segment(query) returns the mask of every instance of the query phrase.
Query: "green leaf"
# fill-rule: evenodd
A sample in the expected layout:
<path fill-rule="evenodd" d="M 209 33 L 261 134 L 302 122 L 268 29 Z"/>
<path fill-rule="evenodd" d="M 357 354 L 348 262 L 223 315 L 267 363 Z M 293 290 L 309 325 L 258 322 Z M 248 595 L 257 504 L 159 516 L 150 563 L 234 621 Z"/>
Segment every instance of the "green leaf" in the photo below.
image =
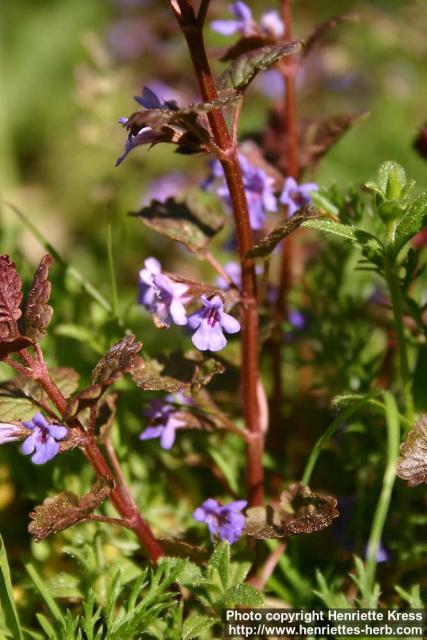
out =
<path fill-rule="evenodd" d="M 222 229 L 225 220 L 223 212 L 223 205 L 211 194 L 195 189 L 178 198 L 169 198 L 164 202 L 153 200 L 149 205 L 133 215 L 139 218 L 145 226 L 183 244 L 192 252 L 200 258 L 204 258 L 209 243 L 216 234 Z"/>
<path fill-rule="evenodd" d="M 48 400 L 47 396 L 42 388 L 37 381 L 30 380 L 21 376 L 17 376 L 16 378 L 0 385 L 0 422 L 19 422 L 31 419 L 35 413 L 41 409 L 40 402 Z M 79 374 L 71 368 L 61 367 L 50 370 L 51 377 L 62 393 L 67 398 L 74 392 L 78 385 L 79 379 Z"/>
<path fill-rule="evenodd" d="M 182 629 L 182 640 L 191 640 L 194 638 L 196 638 L 213 626 L 219 619 L 202 615 L 192 614 L 185 620 Z"/>
<path fill-rule="evenodd" d="M 379 168 L 377 178 L 377 185 L 384 196 L 386 196 L 391 199 L 397 197 L 392 194 L 387 194 L 387 189 L 389 185 L 390 177 L 393 176 L 400 188 L 401 191 L 406 184 L 407 180 L 405 171 L 401 165 L 393 161 L 385 161 Z"/>
<path fill-rule="evenodd" d="M 222 542 L 217 545 L 208 563 L 208 568 L 215 569 L 217 572 L 223 590 L 227 590 L 229 583 L 230 561 L 230 544 L 227 542 Z"/>
<path fill-rule="evenodd" d="M 8 630 L 12 633 L 12 637 L 17 640 L 23 640 L 23 635 L 13 594 L 13 589 L 11 579 L 11 575 L 5 546 L 2 538 L 0 534 L 0 600 L 2 609 L 4 613 L 6 623 Z"/>
<path fill-rule="evenodd" d="M 310 228 L 351 242 L 360 246 L 368 253 L 371 259 L 375 257 L 383 255 L 383 246 L 373 235 L 363 230 L 358 229 L 349 225 L 346 225 L 329 220 L 323 219 L 310 219 L 301 223 L 304 228 Z"/>
<path fill-rule="evenodd" d="M 239 470 L 236 464 L 235 459 L 231 458 L 225 454 L 219 449 L 208 445 L 208 452 L 218 467 L 222 472 L 231 490 L 237 494 L 239 493 Z"/>
<path fill-rule="evenodd" d="M 237 605 L 253 607 L 262 605 L 264 601 L 262 594 L 257 591 L 252 585 L 246 584 L 240 584 L 232 587 L 227 591 L 222 600 L 225 607 L 233 607 Z"/>
<path fill-rule="evenodd" d="M 321 219 L 317 219 L 315 220 L 307 220 L 302 223 L 303 227 L 315 230 L 340 238 L 341 238 L 357 244 L 356 229 L 348 225 L 346 225 L 329 220 Z"/>
<path fill-rule="evenodd" d="M 424 193 L 417 197 L 412 205 L 400 218 L 397 223 L 394 236 L 393 253 L 395 257 L 406 243 L 414 237 L 418 233 L 427 226 L 427 193 Z"/>
<path fill-rule="evenodd" d="M 306 221 L 313 218 L 320 218 L 320 212 L 310 206 L 306 206 L 301 209 L 283 223 L 251 248 L 246 255 L 247 258 L 267 257 L 276 247 L 280 241 L 294 231 Z"/>
<path fill-rule="evenodd" d="M 282 58 L 286 56 L 293 55 L 301 51 L 301 42 L 291 42 L 284 44 L 274 44 L 248 51 L 234 59 L 221 76 L 219 80 L 219 85 L 222 89 L 230 87 L 235 89 L 242 90 L 246 88 L 259 72 L 267 69 L 278 62 Z"/>
<path fill-rule="evenodd" d="M 36 612 L 36 616 L 39 623 L 43 630 L 46 634 L 48 640 L 60 640 L 58 635 L 52 625 L 44 615 Z"/>
<path fill-rule="evenodd" d="M 61 572 L 54 575 L 46 581 L 46 585 L 51 594 L 54 598 L 82 599 L 85 597 L 79 587 L 81 581 L 79 577 L 65 572 Z"/>
<path fill-rule="evenodd" d="M 38 592 L 44 600 L 46 606 L 53 617 L 61 625 L 65 623 L 64 617 L 60 609 L 53 598 L 49 590 L 35 568 L 31 563 L 25 563 L 25 567 Z"/>

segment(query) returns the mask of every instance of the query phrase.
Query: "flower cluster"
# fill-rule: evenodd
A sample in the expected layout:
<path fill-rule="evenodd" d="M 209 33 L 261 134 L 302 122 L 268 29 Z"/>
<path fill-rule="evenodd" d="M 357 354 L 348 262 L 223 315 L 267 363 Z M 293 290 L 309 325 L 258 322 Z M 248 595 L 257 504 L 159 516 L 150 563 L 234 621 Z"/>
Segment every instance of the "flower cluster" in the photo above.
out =
<path fill-rule="evenodd" d="M 49 424 L 41 413 L 36 413 L 30 421 L 23 421 L 22 424 L 12 424 L 0 423 L 0 444 L 21 440 L 25 439 L 22 446 L 22 452 L 26 455 L 32 455 L 31 461 L 35 464 L 43 464 L 55 457 L 60 448 L 59 442 L 67 436 L 68 430 L 65 426 Z"/>
<path fill-rule="evenodd" d="M 203 307 L 187 318 L 185 306 L 192 298 L 187 295 L 188 287 L 183 284 L 173 282 L 169 277 L 162 273 L 160 262 L 152 256 L 144 261 L 144 268 L 139 273 L 139 280 L 138 303 L 141 304 L 161 322 L 163 326 L 169 326 L 173 323 L 182 326 L 186 325 L 195 331 L 191 341 L 200 350 L 218 351 L 226 346 L 227 342 L 224 331 L 230 334 L 240 331 L 240 324 L 234 317 L 224 311 L 224 305 L 220 295 L 215 295 L 210 300 L 207 296 L 201 295 Z"/>
<path fill-rule="evenodd" d="M 244 155 L 239 154 L 239 159 L 248 205 L 250 221 L 251 226 L 254 230 L 261 229 L 265 223 L 265 212 L 277 212 L 277 202 L 274 192 L 274 179 L 267 175 L 264 170 L 251 164 Z M 205 188 L 212 189 L 227 205 L 231 210 L 231 203 L 230 194 L 225 179 L 222 167 L 217 159 L 211 164 L 211 175 L 205 184 Z"/>
<path fill-rule="evenodd" d="M 129 133 L 123 154 L 117 159 L 116 166 L 120 165 L 130 152 L 137 146 L 151 144 L 155 142 L 157 136 L 149 126 L 144 126 L 135 134 Z M 143 87 L 143 91 L 142 96 L 134 96 L 135 101 L 141 106 L 148 110 L 155 109 L 175 109 L 177 106 L 175 100 L 164 100 L 156 95 L 157 94 L 148 87 Z M 122 125 L 126 125 L 128 121 L 128 118 L 121 117 L 118 122 Z"/>
<path fill-rule="evenodd" d="M 283 38 L 285 31 L 285 27 L 277 11 L 271 10 L 262 15 L 258 24 L 253 18 L 251 9 L 242 1 L 238 1 L 229 5 L 229 10 L 234 19 L 216 20 L 211 23 L 211 28 L 218 33 L 225 36 L 229 36 L 238 33 L 243 37 L 247 37 L 261 35 L 273 38 Z"/>
<path fill-rule="evenodd" d="M 241 512 L 247 505 L 247 501 L 243 500 L 234 501 L 226 505 L 221 506 L 215 499 L 210 498 L 205 501 L 193 512 L 193 518 L 199 522 L 205 523 L 208 527 L 212 542 L 217 537 L 222 541 L 226 540 L 232 544 L 236 542 L 241 537 L 245 524 L 245 517 Z"/>

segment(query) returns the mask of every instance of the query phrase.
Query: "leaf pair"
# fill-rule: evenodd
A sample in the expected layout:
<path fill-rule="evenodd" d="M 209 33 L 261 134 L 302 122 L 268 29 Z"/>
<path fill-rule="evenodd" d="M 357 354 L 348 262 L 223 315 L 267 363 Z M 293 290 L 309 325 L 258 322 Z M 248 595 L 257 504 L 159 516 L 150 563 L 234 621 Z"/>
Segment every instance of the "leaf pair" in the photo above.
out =
<path fill-rule="evenodd" d="M 15 265 L 7 255 L 0 256 L 0 360 L 5 358 L 10 354 L 30 346 L 34 342 L 40 341 L 45 335 L 54 310 L 48 305 L 52 285 L 48 279 L 48 271 L 52 261 L 51 256 L 45 255 L 36 271 L 24 308 L 24 313 L 21 309 L 22 295 L 22 282 Z M 18 323 L 22 316 L 22 330 L 21 332 Z"/>
<path fill-rule="evenodd" d="M 334 518 L 338 517 L 339 513 L 336 508 L 337 500 L 331 496 L 311 491 L 310 487 L 295 483 L 282 493 L 279 506 L 255 507 L 248 509 L 246 515 L 245 533 L 258 539 L 275 538 L 281 538 L 289 535 L 308 534 L 317 532 L 331 525 Z"/>

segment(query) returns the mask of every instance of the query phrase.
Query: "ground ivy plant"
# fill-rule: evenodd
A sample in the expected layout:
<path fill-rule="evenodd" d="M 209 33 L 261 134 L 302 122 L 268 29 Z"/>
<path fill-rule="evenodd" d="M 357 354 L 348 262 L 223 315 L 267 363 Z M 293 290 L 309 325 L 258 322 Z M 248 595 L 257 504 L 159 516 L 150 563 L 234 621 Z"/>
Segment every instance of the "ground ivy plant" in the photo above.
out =
<path fill-rule="evenodd" d="M 419 193 L 398 162 L 388 161 L 380 166 L 376 180 L 346 191 L 313 183 L 312 174 L 321 158 L 364 114 L 334 116 L 311 123 L 310 136 L 296 114 L 295 81 L 304 63 L 323 33 L 349 19 L 345 15 L 323 24 L 302 41 L 292 38 L 290 2 L 283 0 L 280 11 L 266 10 L 257 21 L 244 1 L 230 4 L 230 17 L 213 19 L 209 28 L 227 40 L 219 56 L 225 68 L 216 77 L 205 42 L 209 1 L 171 0 L 168 5 L 188 52 L 198 101 L 182 103 L 145 85 L 135 100 L 139 109 L 118 121 L 127 133 L 115 169 L 120 172 L 153 145 L 167 144 L 180 154 L 207 157 L 205 180 L 175 195 L 159 193 L 131 213 L 128 221 L 145 234 L 160 233 L 167 247 L 180 246 L 182 271 L 161 262 L 155 251 L 140 258 L 136 297 L 141 313 L 149 314 L 159 335 L 171 335 L 175 347 L 156 354 L 123 314 L 109 326 L 114 337 L 84 378 L 66 364 L 52 364 L 42 344 L 47 335 L 55 339 L 55 309 L 51 306 L 52 272 L 65 265 L 54 249 L 42 258 L 31 282 L 24 282 L 12 256 L 0 255 L 0 359 L 11 375 L 0 387 L 0 444 L 18 443 L 28 465 L 58 465 L 55 487 L 64 480 L 62 490 L 30 509 L 28 531 L 38 544 L 60 532 L 68 556 L 81 567 L 58 578 L 42 576 L 33 562 L 26 562 L 27 584 L 37 608 L 38 632 L 20 620 L 4 545 L 0 551 L 3 633 L 10 638 L 92 639 L 216 637 L 225 607 L 263 606 L 263 591 L 291 605 L 380 607 L 381 595 L 376 566 L 387 556 L 382 543 L 394 490 L 402 501 L 406 487 L 396 489 L 397 476 L 414 486 L 427 481 L 427 424 L 413 398 L 417 348 L 426 338 L 423 304 L 415 290 L 424 268 L 413 239 L 427 226 L 427 193 Z M 364 525 L 364 560 L 356 556 L 351 587 L 318 571 L 311 584 L 299 569 L 296 539 L 326 530 L 340 519 L 341 503 L 314 473 L 320 453 L 333 450 L 350 420 L 350 438 L 365 428 L 353 422 L 356 416 L 384 429 L 379 448 L 385 467 L 374 488 L 367 533 Z M 304 397 L 290 419 L 288 369 L 310 371 L 312 386 L 323 400 L 325 386 L 335 395 L 329 426 L 303 451 L 302 462 L 282 469 L 288 433 L 304 413 Z M 281 117 L 272 109 L 269 128 L 250 139 L 240 137 L 240 118 L 249 87 L 258 75 L 274 67 L 286 87 Z M 184 463 L 187 483 L 197 483 L 197 466 L 214 475 L 216 490 L 197 503 L 182 499 L 167 535 L 158 494 L 174 491 L 174 471 Z M 360 315 L 361 300 L 343 291 L 352 269 L 365 274 L 381 290 L 381 319 Z M 303 255 L 309 282 L 293 268 L 293 259 L 303 254 L 298 237 L 320 244 L 319 232 L 327 237 L 317 261 Z M 420 606 L 419 585 L 395 586 L 391 601 Z M 145 403 L 139 435 L 126 430 L 126 424 L 135 396 Z M 82 480 L 69 483 L 60 476 L 66 456 L 80 457 Z M 370 349 L 371 321 L 389 334 L 383 350 Z M 361 474 L 364 453 L 356 442 L 353 459 L 345 458 L 346 470 Z M 227 245 L 234 255 L 226 262 L 216 255 L 220 236 L 229 231 Z M 85 283 L 84 294 L 105 309 L 105 304 L 94 286 Z M 156 460 L 150 474 L 137 458 L 147 455 Z M 389 360 L 398 362 L 398 373 L 389 378 Z M 208 276 L 198 280 L 198 264 Z M 297 347 L 303 331 L 307 347 Z M 317 407 L 324 422 L 325 402 Z M 339 362 L 331 372 L 331 353 Z M 285 587 L 276 576 L 282 571 Z M 345 314 L 353 323 L 339 321 Z"/>

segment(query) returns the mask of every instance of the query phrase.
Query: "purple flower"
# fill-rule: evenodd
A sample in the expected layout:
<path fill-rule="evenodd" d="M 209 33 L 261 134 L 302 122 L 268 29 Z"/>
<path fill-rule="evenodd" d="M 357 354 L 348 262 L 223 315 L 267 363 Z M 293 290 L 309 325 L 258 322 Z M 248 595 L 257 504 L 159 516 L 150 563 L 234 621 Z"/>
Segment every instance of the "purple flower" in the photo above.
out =
<path fill-rule="evenodd" d="M 248 204 L 251 227 L 255 230 L 260 229 L 264 226 L 265 220 L 265 211 L 273 212 L 277 210 L 277 201 L 273 189 L 274 179 L 266 174 L 262 169 L 249 163 L 245 156 L 239 153 L 239 160 L 242 172 L 242 176 Z M 231 201 L 229 191 L 224 176 L 221 164 L 216 160 L 212 165 L 212 175 L 205 184 L 205 187 L 212 188 L 217 194 L 231 209 Z"/>
<path fill-rule="evenodd" d="M 277 10 L 270 10 L 262 15 L 260 21 L 260 25 L 263 31 L 274 38 L 283 38 L 285 31 L 285 27 L 283 22 Z"/>
<path fill-rule="evenodd" d="M 211 28 L 222 35 L 227 36 L 239 33 L 243 36 L 249 36 L 257 34 L 257 26 L 252 17 L 251 9 L 241 0 L 229 5 L 229 12 L 234 16 L 235 20 L 216 20 L 211 23 Z"/>
<path fill-rule="evenodd" d="M 218 351 L 224 348 L 227 344 L 227 340 L 223 332 L 224 330 L 228 333 L 232 334 L 240 331 L 240 323 L 232 316 L 224 311 L 223 306 L 223 302 L 219 295 L 215 295 L 210 299 L 206 296 L 202 294 L 201 298 L 203 305 L 201 309 L 189 316 L 188 321 L 189 328 L 197 330 L 192 337 L 192 341 L 195 347 L 202 351 L 208 350 L 213 351 Z"/>
<path fill-rule="evenodd" d="M 175 282 L 161 272 L 161 266 L 159 261 L 153 257 L 149 257 L 144 262 L 144 269 L 140 270 L 139 275 L 138 303 L 143 305 L 150 313 L 154 314 L 163 325 L 168 327 L 173 323 L 180 325 L 187 325 L 187 319 L 185 305 L 191 298 L 184 295 L 188 289 L 187 285 Z"/>
<path fill-rule="evenodd" d="M 217 535 L 220 540 L 226 540 L 232 544 L 236 542 L 241 537 L 245 523 L 245 517 L 241 512 L 247 505 L 247 501 L 243 500 L 231 502 L 227 505 L 220 506 L 215 499 L 209 498 L 199 507 L 193 512 L 193 517 L 196 521 L 205 523 L 208 527 L 212 542 Z"/>
<path fill-rule="evenodd" d="M 185 426 L 185 422 L 176 416 L 176 408 L 159 399 L 156 399 L 151 402 L 151 406 L 143 414 L 149 418 L 151 425 L 140 434 L 139 439 L 144 440 L 160 438 L 160 444 L 162 448 L 167 450 L 171 449 L 175 441 L 176 435 L 176 429 L 181 428 Z"/>
<path fill-rule="evenodd" d="M 256 76 L 254 83 L 258 91 L 268 98 L 275 100 L 282 98 L 285 91 L 285 84 L 284 79 L 280 72 L 275 69 L 270 69 Z"/>
<path fill-rule="evenodd" d="M 285 179 L 284 188 L 280 197 L 280 202 L 288 206 L 288 216 L 292 216 L 301 207 L 311 202 L 311 192 L 318 190 L 318 185 L 315 183 L 304 183 L 299 185 L 294 178 L 290 177 Z"/>
<path fill-rule="evenodd" d="M 22 446 L 22 452 L 26 455 L 32 455 L 32 462 L 36 464 L 43 464 L 55 457 L 58 452 L 60 447 L 58 442 L 64 439 L 68 433 L 68 429 L 64 426 L 49 424 L 41 413 L 36 413 L 31 420 L 23 423 L 27 428 L 32 430 L 32 434 L 27 437 Z"/>
<path fill-rule="evenodd" d="M 211 28 L 218 33 L 225 36 L 229 36 L 238 33 L 242 36 L 247 37 L 258 35 L 265 35 L 275 38 L 279 38 L 283 37 L 285 30 L 284 25 L 278 12 L 274 10 L 269 11 L 263 14 L 260 20 L 260 24 L 257 24 L 253 18 L 251 9 L 242 1 L 238 1 L 229 5 L 229 11 L 235 19 L 216 20 L 211 23 Z"/>
<path fill-rule="evenodd" d="M 156 141 L 157 135 L 150 126 L 144 126 L 135 134 L 129 133 L 125 146 L 124 153 L 116 160 L 116 165 L 117 167 L 136 146 L 151 144 Z M 156 95 L 149 87 L 143 87 L 143 91 L 142 96 L 134 96 L 135 101 L 140 105 L 146 109 L 176 109 L 178 104 L 173 100 L 164 100 Z M 127 118 L 121 117 L 118 122 L 124 126 L 128 122 Z"/>

